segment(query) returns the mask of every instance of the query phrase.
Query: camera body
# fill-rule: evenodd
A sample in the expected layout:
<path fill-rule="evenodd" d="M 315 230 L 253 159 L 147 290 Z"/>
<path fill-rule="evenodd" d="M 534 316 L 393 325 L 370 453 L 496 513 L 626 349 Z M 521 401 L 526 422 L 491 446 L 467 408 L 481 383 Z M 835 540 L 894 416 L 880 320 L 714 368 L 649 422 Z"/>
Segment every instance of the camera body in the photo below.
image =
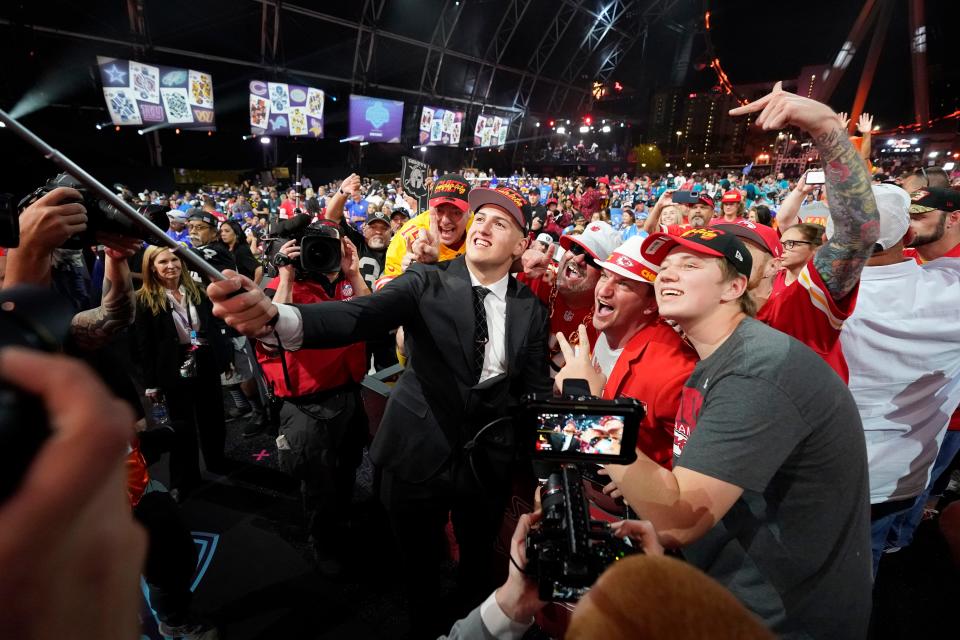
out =
<path fill-rule="evenodd" d="M 611 563 L 637 551 L 629 543 L 614 536 L 607 522 L 590 520 L 589 505 L 583 490 L 581 474 L 576 465 L 566 464 L 557 472 L 551 474 L 541 494 L 543 514 L 538 528 L 529 533 L 525 542 L 528 573 L 536 577 L 539 598 L 544 601 L 577 601 L 588 591 L 602 573 Z"/>
<path fill-rule="evenodd" d="M 265 239 L 265 253 L 269 258 L 268 276 L 276 277 L 279 267 L 293 265 L 296 269 L 298 279 L 339 272 L 342 255 L 339 230 L 332 225 L 322 222 L 315 222 L 303 227 L 295 227 L 281 232 L 275 237 Z M 297 240 L 300 250 L 300 257 L 298 261 L 292 260 L 279 252 L 280 246 L 292 239 Z"/>
<path fill-rule="evenodd" d="M 68 301 L 47 289 L 38 287 L 19 286 L 0 292 L 0 347 L 16 346 L 51 352 L 59 350 L 67 338 L 74 311 Z M 9 454 L 4 464 L 0 466 L 0 503 L 16 491 L 24 474 L 50 432 L 46 413 L 40 399 L 0 381 L 0 448 Z"/>
<path fill-rule="evenodd" d="M 524 424 L 533 424 L 533 443 L 528 446 L 533 460 L 556 463 L 556 470 L 551 473 L 541 494 L 543 516 L 538 527 L 529 533 L 526 540 L 527 571 L 537 579 L 540 599 L 546 601 L 576 601 L 585 594 L 603 571 L 614 561 L 636 551 L 629 543 L 614 536 L 608 522 L 591 520 L 589 504 L 583 489 L 584 474 L 599 463 L 628 464 L 635 460 L 639 424 L 645 413 L 643 404 L 632 398 L 603 400 L 591 397 L 584 381 L 568 380 L 564 386 L 564 396 L 558 398 L 530 396 L 524 399 Z"/>
<path fill-rule="evenodd" d="M 97 233 L 103 231 L 143 240 L 151 244 L 160 244 L 161 240 L 144 231 L 108 202 L 100 198 L 68 173 L 61 173 L 21 200 L 17 208 L 18 214 L 41 197 L 59 187 L 70 187 L 80 192 L 81 198 L 78 202 L 85 206 L 87 218 L 87 230 L 68 239 L 61 247 L 70 249 L 80 249 L 97 243 L 95 237 Z M 139 212 L 164 231 L 170 226 L 166 208 L 159 205 L 146 205 L 140 208 Z"/>

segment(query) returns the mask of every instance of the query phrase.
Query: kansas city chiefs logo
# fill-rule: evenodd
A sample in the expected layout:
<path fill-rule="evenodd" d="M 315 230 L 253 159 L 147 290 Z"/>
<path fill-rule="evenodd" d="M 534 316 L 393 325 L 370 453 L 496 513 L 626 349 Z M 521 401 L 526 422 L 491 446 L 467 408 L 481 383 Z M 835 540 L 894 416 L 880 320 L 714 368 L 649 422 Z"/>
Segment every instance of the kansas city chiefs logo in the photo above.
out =
<path fill-rule="evenodd" d="M 616 257 L 615 263 L 626 268 L 632 268 L 635 264 L 631 259 L 623 255 L 620 255 Z"/>
<path fill-rule="evenodd" d="M 597 225 L 593 225 L 588 229 L 593 232 L 598 232 L 600 231 L 600 227 Z"/>

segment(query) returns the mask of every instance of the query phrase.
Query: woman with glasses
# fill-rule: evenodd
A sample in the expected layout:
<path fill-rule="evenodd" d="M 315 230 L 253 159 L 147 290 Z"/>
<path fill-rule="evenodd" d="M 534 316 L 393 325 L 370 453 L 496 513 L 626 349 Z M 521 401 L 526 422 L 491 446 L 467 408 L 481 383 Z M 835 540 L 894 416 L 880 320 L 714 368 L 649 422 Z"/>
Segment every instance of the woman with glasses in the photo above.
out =
<path fill-rule="evenodd" d="M 816 224 L 802 223 L 790 227 L 783 233 L 781 240 L 784 250 L 781 262 L 783 268 L 774 278 L 772 295 L 776 295 L 796 281 L 803 268 L 812 258 L 823 242 L 824 227 Z"/>

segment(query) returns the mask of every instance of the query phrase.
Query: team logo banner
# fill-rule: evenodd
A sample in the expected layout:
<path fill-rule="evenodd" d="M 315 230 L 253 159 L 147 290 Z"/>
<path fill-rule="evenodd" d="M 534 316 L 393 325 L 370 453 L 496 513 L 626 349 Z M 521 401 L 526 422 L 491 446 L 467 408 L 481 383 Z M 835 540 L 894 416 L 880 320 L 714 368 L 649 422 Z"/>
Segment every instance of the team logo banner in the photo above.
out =
<path fill-rule="evenodd" d="M 107 57 L 97 56 L 97 63 L 102 83 L 104 98 L 113 123 L 122 126 L 130 125 L 145 126 L 168 124 L 180 128 L 213 131 L 215 127 L 213 83 L 211 74 L 194 70 L 153 65 Z"/>
<path fill-rule="evenodd" d="M 424 106 L 421 113 L 419 129 L 418 144 L 426 146 L 441 146 L 445 145 L 454 146 L 459 145 L 465 113 L 431 106 Z"/>
<path fill-rule="evenodd" d="M 249 85 L 249 117 L 252 134 L 261 135 L 324 138 L 324 109 L 325 95 L 322 90 L 311 87 L 253 80 Z"/>

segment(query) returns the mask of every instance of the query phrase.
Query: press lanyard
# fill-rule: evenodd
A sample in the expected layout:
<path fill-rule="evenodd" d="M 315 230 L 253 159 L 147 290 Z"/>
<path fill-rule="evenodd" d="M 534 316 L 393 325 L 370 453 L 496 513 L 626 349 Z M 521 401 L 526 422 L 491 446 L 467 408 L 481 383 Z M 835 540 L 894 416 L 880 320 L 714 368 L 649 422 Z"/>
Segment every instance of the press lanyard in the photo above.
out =
<path fill-rule="evenodd" d="M 184 326 L 189 328 L 190 338 L 190 344 L 194 346 L 199 346 L 200 342 L 199 343 L 198 332 L 193 327 L 193 323 L 191 319 L 191 305 L 188 297 L 185 296 L 187 314 L 185 318 L 175 307 L 171 306 L 172 310 L 183 323 Z"/>

